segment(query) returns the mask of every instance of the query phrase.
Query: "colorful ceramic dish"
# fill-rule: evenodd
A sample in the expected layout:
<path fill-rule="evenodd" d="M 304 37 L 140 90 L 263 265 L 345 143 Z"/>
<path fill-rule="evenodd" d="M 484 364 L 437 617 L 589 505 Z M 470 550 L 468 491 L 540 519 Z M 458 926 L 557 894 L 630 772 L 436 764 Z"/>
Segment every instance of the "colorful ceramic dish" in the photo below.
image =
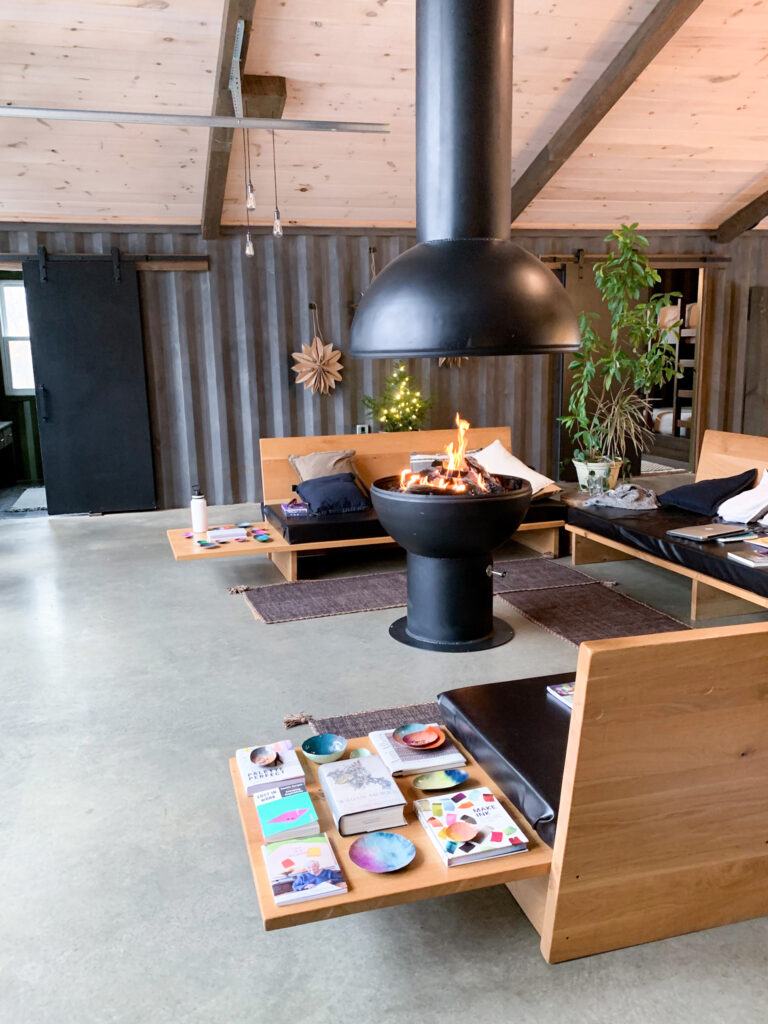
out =
<path fill-rule="evenodd" d="M 424 791 L 448 789 L 462 785 L 468 778 L 468 773 L 460 769 L 449 769 L 447 770 L 438 770 L 417 776 L 413 781 L 414 787 Z"/>
<path fill-rule="evenodd" d="M 425 724 L 421 723 L 405 723 L 393 731 L 393 738 L 400 743 L 404 743 L 404 736 L 407 734 L 417 733 L 423 731 L 429 727 Z"/>
<path fill-rule="evenodd" d="M 269 768 L 277 768 L 282 763 L 278 752 L 269 746 L 261 746 L 253 749 L 250 754 L 250 758 L 251 762 L 260 767 Z"/>
<path fill-rule="evenodd" d="M 349 753 L 349 758 L 352 759 L 367 757 L 372 755 L 372 752 L 367 748 L 353 748 Z"/>
<path fill-rule="evenodd" d="M 346 751 L 347 741 L 344 737 L 334 734 L 321 734 L 309 738 L 302 743 L 302 751 L 314 763 L 321 764 L 335 761 L 341 758 Z"/>
<path fill-rule="evenodd" d="M 438 748 L 444 744 L 446 739 L 445 734 L 439 727 L 434 726 L 417 733 L 405 734 L 403 743 L 411 749 L 425 751 Z"/>
<path fill-rule="evenodd" d="M 384 873 L 400 870 L 409 864 L 415 856 L 415 845 L 402 835 L 388 832 L 373 832 L 359 837 L 351 845 L 349 849 L 350 860 L 359 867 L 374 873 Z"/>

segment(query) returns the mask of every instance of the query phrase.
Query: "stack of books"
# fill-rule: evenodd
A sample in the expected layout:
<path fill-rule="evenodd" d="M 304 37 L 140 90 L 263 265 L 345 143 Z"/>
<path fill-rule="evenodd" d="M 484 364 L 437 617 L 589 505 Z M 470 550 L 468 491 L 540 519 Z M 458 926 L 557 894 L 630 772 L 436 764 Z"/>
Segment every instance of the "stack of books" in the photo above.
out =
<path fill-rule="evenodd" d="M 392 776 L 399 777 L 435 770 L 457 768 L 466 765 L 466 760 L 456 746 L 449 740 L 437 749 L 423 750 L 408 747 L 393 738 L 394 730 L 372 731 L 368 737 Z"/>
<path fill-rule="evenodd" d="M 293 499 L 290 501 L 285 503 L 281 503 L 281 508 L 285 516 L 290 517 L 299 517 L 309 515 L 309 510 L 307 504 L 297 499 Z"/>
<path fill-rule="evenodd" d="M 575 682 L 567 682 L 569 683 L 555 684 L 547 686 L 547 692 L 571 711 L 573 707 L 573 703 L 575 686 Z"/>
<path fill-rule="evenodd" d="M 401 826 L 405 824 L 404 808 L 406 801 L 393 779 L 390 771 L 380 756 L 372 756 L 322 764 L 318 771 L 318 777 L 339 833 L 344 836 Z"/>
<path fill-rule="evenodd" d="M 528 839 L 488 788 L 482 787 L 443 796 L 435 796 L 416 801 L 414 805 L 420 823 L 448 867 L 525 851 L 528 847 Z M 453 838 L 451 826 L 458 824 L 470 827 L 465 833 L 477 828 L 476 834 L 470 839 Z"/>
<path fill-rule="evenodd" d="M 320 832 L 317 813 L 306 787 L 304 771 L 291 741 L 280 741 L 269 745 L 239 749 L 235 755 L 243 787 L 247 795 L 252 798 L 265 844 L 262 849 L 276 906 L 347 892 L 347 885 L 326 834 Z M 278 756 L 272 765 L 260 765 L 255 762 L 269 756 L 270 751 Z"/>

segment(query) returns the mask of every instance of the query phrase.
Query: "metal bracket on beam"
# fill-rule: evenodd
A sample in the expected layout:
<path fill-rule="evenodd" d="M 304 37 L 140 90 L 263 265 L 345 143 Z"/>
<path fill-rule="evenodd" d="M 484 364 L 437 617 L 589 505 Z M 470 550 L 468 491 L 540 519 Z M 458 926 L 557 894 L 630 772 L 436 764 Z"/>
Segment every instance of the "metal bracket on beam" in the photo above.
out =
<path fill-rule="evenodd" d="M 229 89 L 232 99 L 235 118 L 242 118 L 244 114 L 243 107 L 241 73 L 241 61 L 245 30 L 245 21 L 241 17 L 237 22 L 232 60 L 229 77 Z"/>
<path fill-rule="evenodd" d="M 119 247 L 111 247 L 111 254 L 113 273 L 113 278 L 115 283 L 121 283 L 120 254 Z"/>
<path fill-rule="evenodd" d="M 45 284 L 48 280 L 47 257 L 47 251 L 45 246 L 39 246 L 38 249 L 39 271 L 40 282 Z"/>
<path fill-rule="evenodd" d="M 585 253 L 583 248 L 579 248 L 576 252 L 576 262 L 578 270 L 578 275 L 577 273 L 578 280 L 583 280 L 584 270 L 584 261 Z"/>

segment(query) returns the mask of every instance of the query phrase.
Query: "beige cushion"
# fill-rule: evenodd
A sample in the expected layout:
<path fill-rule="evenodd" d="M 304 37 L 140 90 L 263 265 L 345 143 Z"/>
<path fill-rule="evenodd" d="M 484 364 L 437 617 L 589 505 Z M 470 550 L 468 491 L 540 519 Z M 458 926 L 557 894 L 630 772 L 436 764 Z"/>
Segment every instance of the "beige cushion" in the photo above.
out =
<path fill-rule="evenodd" d="M 474 458 L 489 472 L 495 474 L 519 477 L 528 481 L 531 485 L 534 498 L 541 497 L 558 492 L 562 489 L 552 480 L 530 468 L 505 448 L 498 439 L 485 448 L 478 451 L 474 454 Z"/>
<path fill-rule="evenodd" d="M 348 472 L 357 475 L 353 460 L 356 451 L 350 448 L 345 450 L 314 452 L 304 455 L 289 454 L 289 461 L 301 481 L 313 479 L 329 475 Z"/>

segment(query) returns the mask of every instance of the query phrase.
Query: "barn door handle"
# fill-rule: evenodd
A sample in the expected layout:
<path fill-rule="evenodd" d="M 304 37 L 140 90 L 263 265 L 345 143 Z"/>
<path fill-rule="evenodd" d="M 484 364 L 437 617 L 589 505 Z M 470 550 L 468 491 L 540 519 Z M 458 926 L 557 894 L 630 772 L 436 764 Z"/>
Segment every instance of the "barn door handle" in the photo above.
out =
<path fill-rule="evenodd" d="M 40 418 L 46 423 L 49 419 L 49 415 L 47 399 L 47 390 L 42 384 L 36 385 L 37 399 L 37 407 Z"/>

